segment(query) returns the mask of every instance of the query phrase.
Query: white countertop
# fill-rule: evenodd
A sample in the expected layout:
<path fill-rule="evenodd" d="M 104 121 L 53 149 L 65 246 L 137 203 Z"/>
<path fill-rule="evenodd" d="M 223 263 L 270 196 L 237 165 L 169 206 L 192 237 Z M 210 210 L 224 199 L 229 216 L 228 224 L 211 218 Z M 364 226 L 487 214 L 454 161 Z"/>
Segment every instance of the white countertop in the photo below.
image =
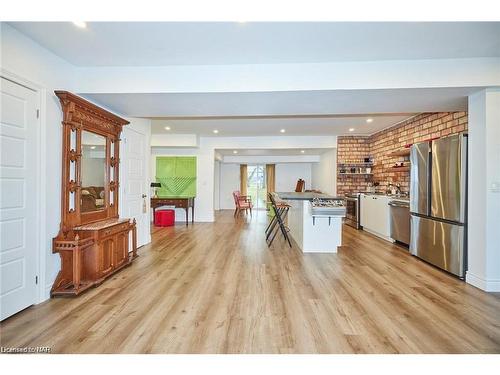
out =
<path fill-rule="evenodd" d="M 409 196 L 401 196 L 383 193 L 361 193 L 368 196 L 374 195 L 375 196 L 386 197 L 392 200 L 395 200 L 409 202 L 410 200 Z"/>

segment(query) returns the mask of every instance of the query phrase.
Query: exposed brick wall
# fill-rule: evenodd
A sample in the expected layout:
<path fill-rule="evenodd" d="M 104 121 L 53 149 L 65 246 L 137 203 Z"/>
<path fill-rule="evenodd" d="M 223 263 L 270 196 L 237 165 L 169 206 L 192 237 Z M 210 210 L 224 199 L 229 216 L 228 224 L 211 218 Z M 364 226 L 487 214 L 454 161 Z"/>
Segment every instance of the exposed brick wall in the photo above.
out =
<path fill-rule="evenodd" d="M 337 195 L 341 196 L 352 191 L 364 191 L 372 179 L 370 176 L 340 176 L 339 174 L 343 164 L 357 163 L 366 157 L 370 157 L 371 147 L 370 143 L 371 141 L 370 137 L 342 136 L 344 137 L 338 137 L 337 144 Z"/>
<path fill-rule="evenodd" d="M 409 191 L 410 172 L 397 172 L 391 167 L 396 163 L 404 162 L 405 166 L 410 164 L 407 157 L 389 157 L 389 153 L 402 149 L 406 145 L 424 141 L 428 139 L 446 136 L 452 134 L 466 131 L 468 126 L 467 112 L 443 112 L 439 113 L 422 113 L 393 127 L 383 130 L 368 137 L 343 136 L 338 138 L 338 144 L 337 191 L 338 195 L 344 195 L 345 193 L 365 190 L 369 182 L 378 182 L 380 185 L 378 189 L 383 191 L 387 189 L 388 183 L 400 183 L 403 191 Z M 371 156 L 374 164 L 372 177 L 351 176 L 339 176 L 340 163 L 358 158 Z"/>

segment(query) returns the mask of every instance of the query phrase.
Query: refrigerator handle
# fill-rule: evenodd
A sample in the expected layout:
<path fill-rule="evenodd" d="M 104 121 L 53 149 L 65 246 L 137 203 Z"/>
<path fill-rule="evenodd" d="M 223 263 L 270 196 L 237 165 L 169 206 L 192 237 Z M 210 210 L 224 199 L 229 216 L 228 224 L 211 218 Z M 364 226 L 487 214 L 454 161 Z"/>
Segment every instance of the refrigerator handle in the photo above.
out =
<path fill-rule="evenodd" d="M 428 195 L 427 204 L 427 215 L 431 215 L 432 199 L 432 193 L 431 195 L 432 189 L 432 141 L 429 141 L 428 155 L 427 184 L 427 191 Z"/>
<path fill-rule="evenodd" d="M 467 163 L 468 147 L 468 138 L 467 134 L 461 133 L 460 136 L 461 158 L 461 173 L 462 177 L 460 182 L 461 188 L 460 214 L 460 221 L 464 224 L 467 220 L 467 198 L 468 190 L 467 192 L 468 184 L 468 167 Z"/>

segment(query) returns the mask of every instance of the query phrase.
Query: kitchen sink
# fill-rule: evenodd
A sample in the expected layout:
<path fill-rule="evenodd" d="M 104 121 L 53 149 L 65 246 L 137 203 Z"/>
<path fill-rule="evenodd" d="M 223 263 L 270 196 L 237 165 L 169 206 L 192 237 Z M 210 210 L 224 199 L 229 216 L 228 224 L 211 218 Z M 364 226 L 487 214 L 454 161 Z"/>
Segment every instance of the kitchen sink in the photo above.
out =
<path fill-rule="evenodd" d="M 387 194 L 388 197 L 393 198 L 408 199 L 409 201 L 409 195 L 405 194 Z"/>
<path fill-rule="evenodd" d="M 409 199 L 409 195 L 407 194 L 391 194 L 380 192 L 377 192 L 373 193 L 364 193 L 367 195 L 388 196 L 386 197 L 392 198 L 405 199 Z"/>

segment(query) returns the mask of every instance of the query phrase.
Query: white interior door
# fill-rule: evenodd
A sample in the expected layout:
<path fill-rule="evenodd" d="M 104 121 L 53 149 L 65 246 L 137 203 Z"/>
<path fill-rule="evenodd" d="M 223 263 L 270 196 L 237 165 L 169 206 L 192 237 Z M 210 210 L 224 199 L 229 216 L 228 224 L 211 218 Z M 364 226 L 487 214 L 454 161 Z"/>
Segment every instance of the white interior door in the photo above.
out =
<path fill-rule="evenodd" d="M 122 198 L 121 203 L 121 217 L 135 218 L 137 223 L 137 245 L 141 246 L 150 242 L 149 200 L 148 155 L 146 155 L 146 135 L 125 126 L 122 135 L 121 164 Z"/>
<path fill-rule="evenodd" d="M 0 298 L 0 321 L 35 303 L 36 295 L 36 278 L 38 246 L 38 232 L 36 216 L 37 212 L 36 200 L 37 186 L 37 170 L 36 166 L 38 145 L 38 129 L 37 108 L 38 94 L 34 91 L 5 79 L 1 77 L 0 140 Z"/>

